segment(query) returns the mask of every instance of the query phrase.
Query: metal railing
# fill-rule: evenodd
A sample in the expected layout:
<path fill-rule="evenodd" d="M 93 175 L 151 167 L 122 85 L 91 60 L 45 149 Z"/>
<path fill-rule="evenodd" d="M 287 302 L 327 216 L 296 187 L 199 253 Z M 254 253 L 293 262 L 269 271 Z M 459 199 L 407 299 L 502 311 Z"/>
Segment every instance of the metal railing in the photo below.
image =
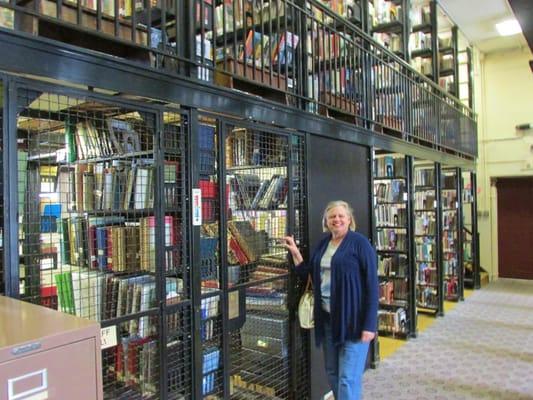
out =
<path fill-rule="evenodd" d="M 350 9 L 336 9 L 342 16 L 315 0 L 296 3 L 290 0 L 137 0 L 10 0 L 0 4 L 0 26 L 64 41 L 79 45 L 148 64 L 155 68 L 219 85 L 249 92 L 304 110 L 353 123 L 361 127 L 447 152 L 473 158 L 477 157 L 477 124 L 474 112 L 370 37 L 356 26 L 357 15 Z M 82 31 L 86 35 L 72 35 L 71 29 Z M 96 36 L 107 40 L 92 40 Z"/>

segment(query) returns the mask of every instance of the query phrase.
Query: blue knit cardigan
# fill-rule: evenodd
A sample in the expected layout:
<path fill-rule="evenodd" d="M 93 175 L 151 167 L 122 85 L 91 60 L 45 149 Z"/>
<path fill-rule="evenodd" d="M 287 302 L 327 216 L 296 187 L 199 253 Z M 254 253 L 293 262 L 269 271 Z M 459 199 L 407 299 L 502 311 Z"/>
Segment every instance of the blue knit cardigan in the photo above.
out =
<path fill-rule="evenodd" d="M 349 231 L 342 241 L 331 260 L 331 291 L 330 304 L 333 345 L 342 345 L 346 340 L 359 341 L 363 330 L 367 331 L 376 332 L 377 328 L 378 295 L 377 256 L 368 239 L 358 232 Z M 307 275 L 311 273 L 314 289 L 314 306 L 315 336 L 317 345 L 320 345 L 324 337 L 323 313 L 321 309 L 321 283 L 320 275 L 321 271 L 320 262 L 331 238 L 331 234 L 328 234 L 319 242 L 308 263 L 304 262 L 295 267 L 295 271 L 303 279 L 307 279 Z"/>

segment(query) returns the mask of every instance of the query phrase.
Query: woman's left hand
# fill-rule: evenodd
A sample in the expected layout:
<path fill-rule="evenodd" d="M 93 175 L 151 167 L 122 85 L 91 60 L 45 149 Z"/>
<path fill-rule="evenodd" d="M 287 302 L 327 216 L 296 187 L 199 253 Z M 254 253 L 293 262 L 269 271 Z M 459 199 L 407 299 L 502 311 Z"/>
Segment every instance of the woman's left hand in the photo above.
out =
<path fill-rule="evenodd" d="M 361 341 L 366 343 L 371 341 L 376 337 L 375 332 L 367 331 L 362 331 L 361 340 Z"/>

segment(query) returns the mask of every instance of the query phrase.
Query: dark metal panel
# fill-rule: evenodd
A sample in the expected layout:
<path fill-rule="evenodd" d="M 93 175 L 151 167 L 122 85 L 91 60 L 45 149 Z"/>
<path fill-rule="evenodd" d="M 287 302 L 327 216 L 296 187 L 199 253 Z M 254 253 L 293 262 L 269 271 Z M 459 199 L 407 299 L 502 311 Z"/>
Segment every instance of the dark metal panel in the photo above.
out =
<path fill-rule="evenodd" d="M 327 203 L 332 200 L 345 200 L 353 207 L 357 224 L 357 230 L 367 237 L 371 237 L 371 208 L 369 199 L 371 195 L 369 183 L 370 168 L 369 151 L 367 147 L 355 145 L 348 145 L 343 142 L 315 136 L 309 136 L 308 150 L 307 157 L 308 167 L 309 223 L 309 239 L 310 249 L 314 248 L 322 236 L 322 214 Z M 324 369 L 322 351 L 313 346 L 311 350 L 311 399 L 321 398 L 329 389 Z"/>
<path fill-rule="evenodd" d="M 193 393 L 193 398 L 202 398 L 202 372 L 203 360 L 201 336 L 201 277 L 199 268 L 192 268 L 192 284 L 193 324 L 193 377 L 192 381 Z M 193 109 L 190 114 L 189 127 L 189 147 L 187 153 L 187 160 L 189 164 L 189 176 L 190 188 L 188 188 L 188 195 L 190 204 L 192 204 L 192 188 L 199 188 L 199 162 L 190 162 L 199 160 L 199 144 L 196 135 L 198 131 L 198 113 Z M 200 226 L 192 226 L 192 220 L 190 223 L 191 240 L 189 248 L 190 254 L 190 265 L 200 265 Z"/>
<path fill-rule="evenodd" d="M 3 220 L 5 225 L 4 236 L 5 294 L 10 297 L 19 298 L 19 263 L 18 240 L 18 190 L 12 190 L 12 188 L 18 188 L 18 166 L 17 151 L 16 128 L 16 111 L 17 107 L 16 102 L 16 88 L 12 79 L 5 79 L 3 91 L 4 102 L 3 135 L 3 181 L 4 213 Z"/>
<path fill-rule="evenodd" d="M 238 118 L 259 121 L 274 126 L 287 127 L 301 131 L 369 146 L 375 146 L 387 150 L 467 168 L 472 167 L 474 161 L 450 154 L 438 152 L 431 148 L 426 148 L 342 122 L 325 118 L 263 99 L 259 99 L 226 89 L 214 87 L 199 81 L 191 80 L 162 72 L 122 59 L 112 59 L 108 56 L 88 50 L 81 49 L 65 44 L 54 44 L 44 39 L 27 38 L 10 32 L 0 32 L 0 54 L 10 54 L 10 57 L 0 57 L 0 69 L 12 72 L 36 75 L 68 82 L 151 98 L 232 115 Z M 42 60 L 37 64 L 32 60 Z"/>

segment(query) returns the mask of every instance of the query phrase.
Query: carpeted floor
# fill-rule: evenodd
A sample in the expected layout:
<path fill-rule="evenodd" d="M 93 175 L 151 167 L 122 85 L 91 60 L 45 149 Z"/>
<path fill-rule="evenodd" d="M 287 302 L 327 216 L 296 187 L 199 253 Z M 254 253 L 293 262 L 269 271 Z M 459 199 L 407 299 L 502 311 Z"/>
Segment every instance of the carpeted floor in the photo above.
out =
<path fill-rule="evenodd" d="M 474 293 L 421 333 L 418 338 L 410 340 L 390 356 L 382 360 L 378 368 L 364 373 L 364 400 L 423 400 L 427 399 L 436 400 L 490 399 L 499 400 L 533 400 L 533 281 L 509 280 L 501 279 Z"/>

